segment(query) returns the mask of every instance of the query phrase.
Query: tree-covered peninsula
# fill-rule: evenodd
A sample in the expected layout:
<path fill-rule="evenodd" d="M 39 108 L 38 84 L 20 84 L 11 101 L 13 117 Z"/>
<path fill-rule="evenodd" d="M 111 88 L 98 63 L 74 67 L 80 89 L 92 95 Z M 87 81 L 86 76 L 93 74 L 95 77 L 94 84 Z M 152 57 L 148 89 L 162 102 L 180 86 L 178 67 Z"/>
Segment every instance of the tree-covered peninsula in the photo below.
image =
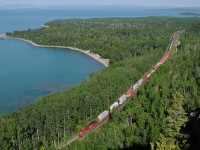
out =
<path fill-rule="evenodd" d="M 34 102 L 14 112 L 0 116 L 0 149 L 4 150 L 15 149 L 55 149 L 74 136 L 84 126 L 91 121 L 96 119 L 97 115 L 107 108 L 131 86 L 148 70 L 161 58 L 170 42 L 170 38 L 173 33 L 178 30 L 186 30 L 180 36 L 178 46 L 173 52 L 169 59 L 155 73 L 152 77 L 127 104 L 122 110 L 116 110 L 111 116 L 110 120 L 94 131 L 90 133 L 82 140 L 74 142 L 70 146 L 62 149 L 134 149 L 187 149 L 197 147 L 197 145 L 191 144 L 191 135 L 184 131 L 184 127 L 189 119 L 187 115 L 192 110 L 200 107 L 200 46 L 199 42 L 200 36 L 200 23 L 198 19 L 192 18 L 149 17 L 145 18 L 127 18 L 119 19 L 115 18 L 105 19 L 76 19 L 51 21 L 46 24 L 49 28 L 38 29 L 23 31 L 17 31 L 7 34 L 8 36 L 22 38 L 30 40 L 38 44 L 49 45 L 77 47 L 84 50 L 91 50 L 91 52 L 100 54 L 103 58 L 110 59 L 110 66 L 96 73 L 90 75 L 90 77 L 78 85 L 70 87 L 62 92 L 54 93 L 40 98 Z"/>

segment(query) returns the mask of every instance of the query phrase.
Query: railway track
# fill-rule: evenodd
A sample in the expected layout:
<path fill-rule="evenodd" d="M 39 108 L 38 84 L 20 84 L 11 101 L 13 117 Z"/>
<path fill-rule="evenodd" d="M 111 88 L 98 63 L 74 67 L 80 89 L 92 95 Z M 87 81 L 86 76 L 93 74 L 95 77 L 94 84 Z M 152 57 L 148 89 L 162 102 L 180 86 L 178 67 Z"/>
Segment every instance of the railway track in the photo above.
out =
<path fill-rule="evenodd" d="M 134 93 L 131 94 L 131 96 L 127 96 L 126 100 L 121 104 L 117 106 L 118 107 L 116 108 L 121 110 L 131 98 L 132 97 L 136 94 L 140 86 L 144 85 L 146 82 L 154 72 L 155 71 L 156 71 L 159 66 L 163 64 L 168 57 L 170 57 L 172 51 L 175 47 L 175 41 L 176 43 L 178 39 L 180 34 L 185 31 L 183 30 L 179 31 L 178 31 L 173 34 L 171 38 L 171 41 L 166 50 L 164 55 L 159 62 L 155 65 L 154 65 L 153 69 L 150 69 L 147 71 L 139 81 L 145 77 L 146 75 L 146 79 L 141 82 L 143 83 L 139 85 L 138 88 L 135 89 Z M 59 149 L 64 148 L 68 146 L 73 142 L 77 140 L 81 140 L 80 141 L 86 136 L 85 134 L 86 134 L 97 129 L 98 128 L 102 125 L 109 120 L 109 116 L 108 116 L 108 118 L 104 120 L 95 126 L 91 128 L 89 128 L 87 132 L 84 134 L 85 135 L 81 137 L 78 135 L 76 136 L 72 139 L 71 139 L 64 144 L 60 146 L 58 146 L 60 147 L 56 149 Z M 109 115 L 112 113 L 112 111 L 108 114 Z M 150 74 L 150 75 L 148 78 L 147 75 Z M 88 126 L 87 124 L 86 128 Z M 153 70 L 153 73 L 152 71 Z"/>
<path fill-rule="evenodd" d="M 58 148 L 58 149 L 63 148 L 71 144 L 71 143 L 79 138 L 79 136 L 76 136 L 76 137 L 67 142 L 66 144 L 62 145 L 63 146 Z"/>

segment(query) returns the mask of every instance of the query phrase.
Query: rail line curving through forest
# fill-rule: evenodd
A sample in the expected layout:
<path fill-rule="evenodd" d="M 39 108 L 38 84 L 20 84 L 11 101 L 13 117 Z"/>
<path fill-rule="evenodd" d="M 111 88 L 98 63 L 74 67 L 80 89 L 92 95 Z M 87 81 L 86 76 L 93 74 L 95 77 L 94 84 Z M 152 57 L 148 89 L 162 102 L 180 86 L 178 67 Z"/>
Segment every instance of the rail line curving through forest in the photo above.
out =
<path fill-rule="evenodd" d="M 72 139 L 66 142 L 64 143 L 66 144 L 61 145 L 56 149 L 59 149 L 65 147 L 69 145 L 74 141 L 83 139 L 86 134 L 95 129 L 104 123 L 109 120 L 110 115 L 114 110 L 115 109 L 121 109 L 130 99 L 130 98 L 136 94 L 140 86 L 142 86 L 152 75 L 158 68 L 161 65 L 168 59 L 171 54 L 174 47 L 174 42 L 177 41 L 177 40 L 179 36 L 184 30 L 180 30 L 182 31 L 176 31 L 171 37 L 170 43 L 167 48 L 164 55 L 159 61 L 157 64 L 156 64 L 139 79 L 136 83 L 121 96 L 110 106 L 109 110 L 106 110 L 101 113 L 97 118 L 97 119 L 91 122 L 80 130 L 79 135 L 76 136 Z"/>

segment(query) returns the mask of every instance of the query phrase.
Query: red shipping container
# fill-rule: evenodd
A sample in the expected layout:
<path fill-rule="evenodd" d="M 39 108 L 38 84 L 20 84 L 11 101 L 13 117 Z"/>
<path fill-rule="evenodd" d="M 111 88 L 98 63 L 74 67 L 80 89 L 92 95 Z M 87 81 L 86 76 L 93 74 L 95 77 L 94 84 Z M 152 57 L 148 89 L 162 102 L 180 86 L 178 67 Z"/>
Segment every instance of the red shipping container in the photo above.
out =
<path fill-rule="evenodd" d="M 81 129 L 79 133 L 79 137 L 85 136 L 84 135 L 84 134 L 91 130 L 97 126 L 98 126 L 98 121 L 92 121 L 91 123 L 85 126 L 85 127 Z"/>
<path fill-rule="evenodd" d="M 145 81 L 147 80 L 147 75 L 145 75 L 141 78 Z"/>
<path fill-rule="evenodd" d="M 129 97 L 133 94 L 134 94 L 135 91 L 131 88 L 132 89 L 130 89 L 126 92 L 126 96 Z"/>

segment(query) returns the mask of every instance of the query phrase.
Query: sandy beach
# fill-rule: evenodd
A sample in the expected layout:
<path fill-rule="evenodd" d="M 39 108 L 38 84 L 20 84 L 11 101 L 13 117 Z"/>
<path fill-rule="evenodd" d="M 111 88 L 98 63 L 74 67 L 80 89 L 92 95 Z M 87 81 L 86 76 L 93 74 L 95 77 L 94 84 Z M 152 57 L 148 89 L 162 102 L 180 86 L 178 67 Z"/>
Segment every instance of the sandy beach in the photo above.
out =
<path fill-rule="evenodd" d="M 105 59 L 101 58 L 102 57 L 98 54 L 91 53 L 90 50 L 82 50 L 78 48 L 72 47 L 60 46 L 56 46 L 40 45 L 35 43 L 29 40 L 24 39 L 20 38 L 18 38 L 6 36 L 6 38 L 8 38 L 20 40 L 27 42 L 35 46 L 40 47 L 46 47 L 57 48 L 61 48 L 73 50 L 81 52 L 89 56 L 103 64 L 106 68 L 107 67 L 109 66 L 109 59 Z"/>

